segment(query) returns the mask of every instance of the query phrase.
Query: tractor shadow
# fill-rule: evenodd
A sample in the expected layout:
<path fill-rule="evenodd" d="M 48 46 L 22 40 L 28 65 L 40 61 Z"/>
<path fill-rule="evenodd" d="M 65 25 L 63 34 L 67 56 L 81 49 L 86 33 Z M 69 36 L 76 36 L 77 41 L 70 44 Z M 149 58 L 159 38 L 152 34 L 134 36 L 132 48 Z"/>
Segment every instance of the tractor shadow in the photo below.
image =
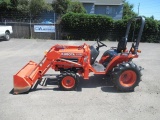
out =
<path fill-rule="evenodd" d="M 112 81 L 111 81 L 109 76 L 103 75 L 92 75 L 94 76 L 90 76 L 89 80 L 85 80 L 81 77 L 80 79 L 80 83 L 79 87 L 83 88 L 81 89 L 86 88 L 97 88 L 98 90 L 100 87 L 103 92 L 110 92 L 115 93 L 119 92 L 115 89 L 113 84 Z"/>
<path fill-rule="evenodd" d="M 118 92 L 114 87 L 112 82 L 111 81 L 109 76 L 103 75 L 92 75 L 94 76 L 90 76 L 89 80 L 84 80 L 81 76 L 79 79 L 79 83 L 77 88 L 76 89 L 77 92 L 81 92 L 83 88 L 102 88 L 100 89 L 104 92 L 109 92 L 116 93 Z M 39 88 L 40 87 L 36 87 L 34 90 L 34 91 L 41 90 L 46 90 L 61 91 L 63 91 L 58 88 L 58 83 L 57 81 L 56 74 L 52 75 L 50 74 L 46 74 L 43 79 L 39 84 L 40 86 L 44 86 Z M 49 88 L 46 86 L 54 86 L 54 88 Z M 45 86 L 47 87 L 44 87 Z"/>
<path fill-rule="evenodd" d="M 103 75 L 92 75 L 94 76 L 90 76 L 89 80 L 84 80 L 81 76 L 79 79 L 79 83 L 77 88 L 76 89 L 77 92 L 81 92 L 83 89 L 84 88 L 95 88 L 99 89 L 99 88 L 104 92 L 119 93 L 115 88 L 112 83 L 109 76 Z M 49 91 L 47 90 L 58 91 L 62 91 L 62 90 L 58 88 L 58 82 L 56 76 L 59 74 L 46 74 L 40 82 L 37 82 L 31 90 L 27 92 L 21 94 L 28 94 L 29 92 L 33 92 L 38 91 L 45 90 Z M 13 89 L 8 93 L 13 94 Z"/>

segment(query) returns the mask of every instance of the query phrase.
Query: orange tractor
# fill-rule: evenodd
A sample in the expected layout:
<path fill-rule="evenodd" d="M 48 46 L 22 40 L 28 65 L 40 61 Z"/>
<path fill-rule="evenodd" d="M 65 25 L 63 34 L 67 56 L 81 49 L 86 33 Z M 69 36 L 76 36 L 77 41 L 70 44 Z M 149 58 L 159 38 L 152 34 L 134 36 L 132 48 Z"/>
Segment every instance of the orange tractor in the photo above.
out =
<path fill-rule="evenodd" d="M 125 36 L 120 42 L 119 40 L 118 46 L 105 51 L 98 63 L 96 59 L 99 54 L 99 48 L 106 46 L 105 44 L 98 40 L 97 41 L 97 47 L 91 46 L 84 43 L 83 45 L 77 46 L 60 45 L 58 44 L 51 47 L 39 64 L 35 63 L 36 62 L 31 61 L 22 68 L 14 77 L 14 94 L 24 93 L 25 92 L 29 92 L 34 86 L 38 82 L 42 80 L 42 78 L 50 67 L 56 71 L 60 71 L 60 75 L 57 78 L 59 87 L 64 90 L 73 90 L 77 87 L 78 83 L 78 74 L 85 79 L 89 79 L 89 73 L 92 72 L 95 74 L 106 74 L 110 75 L 111 79 L 113 82 L 115 87 L 119 90 L 124 92 L 133 91 L 134 89 L 139 83 L 141 79 L 141 68 L 131 61 L 134 58 L 138 58 L 138 52 L 141 52 L 138 48 L 139 44 L 142 34 L 145 22 L 145 18 L 141 17 L 136 17 L 129 20 Z M 127 44 L 129 32 L 132 23 L 138 21 L 141 23 L 137 38 L 133 42 L 129 51 L 126 47 Z"/>

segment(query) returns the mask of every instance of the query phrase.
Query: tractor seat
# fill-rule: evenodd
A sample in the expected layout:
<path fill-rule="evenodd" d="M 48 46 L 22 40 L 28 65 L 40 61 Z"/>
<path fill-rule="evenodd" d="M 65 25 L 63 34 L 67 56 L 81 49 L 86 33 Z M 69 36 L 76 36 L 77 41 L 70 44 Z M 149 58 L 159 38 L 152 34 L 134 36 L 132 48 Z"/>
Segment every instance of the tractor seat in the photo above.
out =
<path fill-rule="evenodd" d="M 120 40 L 118 44 L 117 49 L 113 47 L 112 49 L 106 51 L 103 55 L 104 56 L 109 56 L 109 57 L 105 62 L 101 63 L 106 67 L 112 59 L 116 56 L 117 56 L 118 53 L 121 53 L 121 51 L 125 51 L 126 49 L 127 42 L 127 38 L 123 37 L 122 40 Z"/>
<path fill-rule="evenodd" d="M 102 63 L 104 67 L 105 66 L 106 67 L 112 59 L 116 56 L 118 55 L 116 54 L 118 54 L 116 49 L 111 49 L 107 50 L 106 52 L 104 52 L 103 56 L 109 56 L 109 58 Z"/>
<path fill-rule="evenodd" d="M 127 38 L 123 37 L 119 42 L 117 48 L 117 53 L 119 53 L 123 50 L 124 52 L 126 50 L 127 40 Z"/>
<path fill-rule="evenodd" d="M 97 49 L 92 46 L 90 46 L 90 52 L 91 50 L 90 57 L 90 64 L 93 65 L 95 61 L 99 54 L 99 51 L 95 50 Z"/>

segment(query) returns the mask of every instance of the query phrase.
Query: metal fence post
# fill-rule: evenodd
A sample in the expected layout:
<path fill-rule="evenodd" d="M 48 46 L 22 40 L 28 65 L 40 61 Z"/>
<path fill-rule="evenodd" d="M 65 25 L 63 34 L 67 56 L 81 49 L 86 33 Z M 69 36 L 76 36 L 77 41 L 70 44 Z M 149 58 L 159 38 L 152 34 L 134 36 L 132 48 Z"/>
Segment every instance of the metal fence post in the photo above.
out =
<path fill-rule="evenodd" d="M 30 36 L 29 36 L 31 40 L 32 36 L 32 28 L 31 23 L 32 25 L 31 18 L 31 14 L 30 16 L 30 31 L 29 29 L 30 33 Z"/>
<path fill-rule="evenodd" d="M 55 41 L 56 39 L 56 23 L 55 12 L 54 13 L 54 20 L 55 32 Z"/>

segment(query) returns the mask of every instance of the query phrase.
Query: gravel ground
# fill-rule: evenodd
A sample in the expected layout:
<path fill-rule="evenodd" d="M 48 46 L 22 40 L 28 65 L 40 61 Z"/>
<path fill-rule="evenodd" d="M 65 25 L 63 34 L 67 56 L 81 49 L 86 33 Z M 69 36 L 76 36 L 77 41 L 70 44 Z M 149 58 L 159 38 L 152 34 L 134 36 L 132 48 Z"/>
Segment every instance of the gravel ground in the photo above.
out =
<path fill-rule="evenodd" d="M 1 41 L 0 44 L 0 120 L 29 120 L 33 119 L 38 120 L 80 120 L 138 120 L 142 119 L 145 120 L 160 120 L 160 78 L 159 74 L 160 66 L 160 44 L 140 43 L 140 47 L 139 47 L 142 51 L 138 59 L 133 60 L 136 64 L 141 66 L 145 69 L 142 72 L 143 76 L 139 86 L 135 88 L 134 92 L 125 93 L 117 92 L 113 86 L 99 76 L 91 76 L 89 81 L 85 81 L 81 78 L 81 90 L 77 91 L 61 91 L 57 90 L 57 85 L 52 84 L 45 86 L 38 86 L 36 91 L 33 91 L 28 94 L 15 95 L 9 94 L 13 87 L 13 75 L 17 73 L 28 61 L 32 60 L 38 63 L 44 55 L 44 51 L 48 49 L 52 46 L 56 44 L 66 44 L 79 45 L 84 43 L 84 41 L 72 41 L 38 40 L 16 39 L 12 39 L 9 41 Z M 98 59 L 99 59 L 103 52 L 113 46 L 117 46 L 117 42 L 104 42 L 108 47 L 104 47 L 100 49 L 101 53 Z M 50 79 L 59 73 L 49 70 L 47 74 L 51 74 Z M 96 43 L 93 41 L 87 41 L 86 44 L 91 44 Z M 131 45 L 129 42 L 127 46 Z"/>

